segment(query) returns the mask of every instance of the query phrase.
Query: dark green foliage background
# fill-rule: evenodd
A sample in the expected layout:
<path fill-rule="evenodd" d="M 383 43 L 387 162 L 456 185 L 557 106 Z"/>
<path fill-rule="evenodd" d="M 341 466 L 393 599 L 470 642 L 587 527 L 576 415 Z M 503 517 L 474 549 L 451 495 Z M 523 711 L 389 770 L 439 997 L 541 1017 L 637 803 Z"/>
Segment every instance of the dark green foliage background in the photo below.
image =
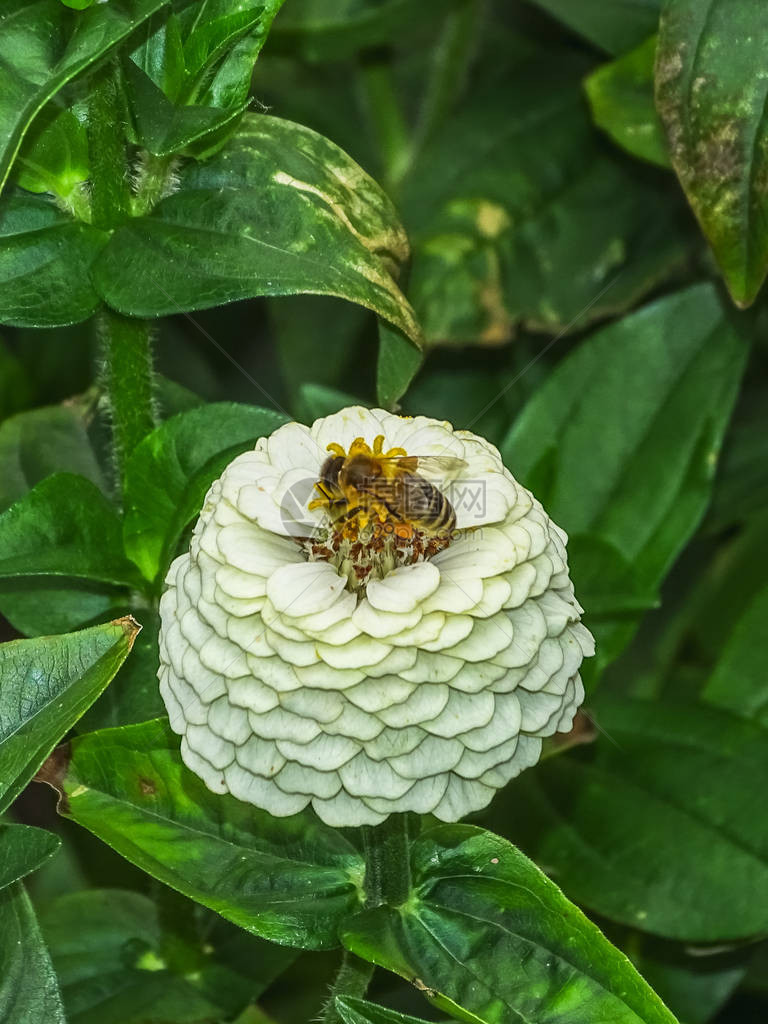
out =
<path fill-rule="evenodd" d="M 452 1019 L 484 1024 L 757 1024 L 768 1019 L 768 378 L 768 121 L 768 8 L 759 0 L 292 0 L 234 4 L 221 0 L 0 1 L 0 249 L 0 634 L 0 911 L 0 1024 L 301 1024 L 319 1015 L 344 947 L 380 966 L 366 999 L 338 998 L 333 1019 L 348 1024 L 415 1024 Z M 182 765 L 156 689 L 158 599 L 167 565 L 184 546 L 209 484 L 231 459 L 288 418 L 309 422 L 352 402 L 435 416 L 485 435 L 568 534 L 572 579 L 597 643 L 580 732 L 559 743 L 469 824 L 424 828 L 412 851 L 413 891 L 406 908 L 360 909 L 364 867 L 359 834 L 330 830 L 309 813 L 285 822 L 209 792 Z M 155 368 L 154 429 L 114 455 L 98 322 L 106 309 L 151 320 Z M 81 183 L 94 173 L 85 112 L 100 74 L 118 66 L 120 88 L 112 100 L 137 196 L 89 219 Z M 62 795 L 29 783 L 57 742 L 69 740 L 69 763 L 53 755 L 41 773 Z"/>

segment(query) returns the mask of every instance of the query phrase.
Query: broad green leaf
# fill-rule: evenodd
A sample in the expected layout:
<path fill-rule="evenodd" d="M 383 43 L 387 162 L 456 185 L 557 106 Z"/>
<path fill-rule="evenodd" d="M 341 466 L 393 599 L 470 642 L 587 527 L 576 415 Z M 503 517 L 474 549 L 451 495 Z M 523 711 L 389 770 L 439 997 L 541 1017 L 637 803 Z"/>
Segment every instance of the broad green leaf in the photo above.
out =
<path fill-rule="evenodd" d="M 768 729 L 768 673 L 766 669 L 768 654 L 768 588 L 766 585 L 754 598 L 738 621 L 725 646 L 714 672 L 702 692 L 703 698 L 711 703 L 752 719 Z"/>
<path fill-rule="evenodd" d="M 250 954 L 251 979 L 246 978 L 224 960 L 233 936 L 224 934 L 222 943 L 218 942 L 222 927 L 209 928 L 204 944 L 196 934 L 176 934 L 158 906 L 143 894 L 117 889 L 94 889 L 62 896 L 43 912 L 40 923 L 61 986 L 62 996 L 70 1024 L 195 1024 L 230 1018 L 252 997 L 260 994 L 275 974 L 294 957 L 292 953 L 241 933 L 243 941 L 235 952 Z M 175 953 L 183 942 L 183 955 Z"/>
<path fill-rule="evenodd" d="M 424 357 L 420 349 L 398 331 L 386 324 L 379 323 L 379 342 L 376 385 L 378 402 L 384 409 L 395 409 L 399 407 L 399 401 L 404 395 L 422 365 Z"/>
<path fill-rule="evenodd" d="M 332 414 L 347 406 L 367 404 L 354 396 L 336 389 L 312 383 L 301 385 L 300 396 L 302 408 L 306 410 L 309 423 L 318 418 Z"/>
<path fill-rule="evenodd" d="M 89 155 L 86 129 L 71 110 L 50 104 L 36 119 L 32 130 L 28 133 L 18 157 L 18 171 L 15 175 L 16 183 L 26 190 L 35 193 L 51 192 L 66 200 L 89 177 Z"/>
<path fill-rule="evenodd" d="M 596 639 L 597 657 L 584 666 L 583 677 L 588 689 L 603 667 L 611 662 L 621 653 L 635 629 L 640 615 L 649 610 L 659 607 L 660 599 L 656 590 L 640 579 L 637 569 L 614 544 L 599 537 L 587 534 L 574 534 L 568 540 L 568 555 L 571 577 L 578 592 L 579 600 L 585 609 L 584 619 Z"/>
<path fill-rule="evenodd" d="M 54 855 L 61 845 L 59 838 L 53 834 L 42 829 L 20 824 L 0 824 L 0 890 L 12 884 L 39 868 Z"/>
<path fill-rule="evenodd" d="M 164 720 L 93 733 L 71 741 L 71 758 L 57 784 L 63 795 L 62 813 L 85 827 L 146 872 L 253 933 L 281 944 L 311 949 L 335 947 L 339 923 L 358 905 L 363 866 L 358 854 L 341 833 L 322 824 L 311 811 L 287 818 L 275 818 L 231 797 L 214 794 L 182 764 L 176 738 Z"/>
<path fill-rule="evenodd" d="M 590 750 L 591 757 L 567 755 L 547 761 L 514 783 L 495 807 L 491 818 L 553 876 L 569 897 L 608 918 L 670 939 L 707 943 L 749 938 L 768 930 L 768 820 L 755 812 L 754 795 L 768 787 L 768 733 L 761 727 L 720 710 L 690 703 L 600 700 L 592 711 L 603 735 Z"/>
<path fill-rule="evenodd" d="M 744 308 L 753 302 L 768 272 L 768 232 L 765 209 L 765 183 L 768 172 L 768 81 L 764 74 L 766 48 L 768 44 L 768 7 L 756 0 L 735 4 L 726 0 L 669 0 L 663 9 L 656 63 L 656 103 L 667 133 L 671 161 L 716 258 L 735 303 Z"/>
<path fill-rule="evenodd" d="M 118 616 L 124 609 L 127 598 L 126 590 L 93 581 L 53 576 L 27 576 L 0 579 L 0 612 L 20 634 L 31 637 L 51 635 L 71 631 Z"/>
<path fill-rule="evenodd" d="M 0 322 L 17 326 L 50 327 L 70 324 L 88 319 L 98 307 L 99 299 L 90 280 L 91 265 L 109 236 L 91 225 L 79 222 L 60 210 L 47 198 L 19 193 L 4 195 L 0 200 Z"/>
<path fill-rule="evenodd" d="M 20 361 L 4 344 L 0 338 L 0 421 L 24 408 L 27 404 L 31 404 L 31 386 L 24 367 Z"/>
<path fill-rule="evenodd" d="M 74 404 L 36 409 L 21 413 L 6 420 L 0 426 L 0 512 L 14 503 L 45 478 L 57 472 L 73 473 L 86 478 L 103 491 L 106 485 L 87 435 L 85 418 L 82 411 Z"/>
<path fill-rule="evenodd" d="M 568 543 L 568 552 L 572 578 L 578 583 L 580 600 L 589 610 L 590 618 L 612 618 L 620 613 L 634 614 L 658 607 L 659 599 L 657 594 L 643 585 L 634 566 L 627 560 L 616 546 L 598 537 L 585 534 L 577 534 L 570 537 Z"/>
<path fill-rule="evenodd" d="M 626 946 L 636 967 L 678 1017 L 687 1024 L 708 1024 L 725 1004 L 743 979 L 754 950 L 751 946 L 721 950 L 708 948 L 703 956 L 700 950 L 682 948 L 675 944 L 659 942 L 635 932 L 627 936 Z"/>
<path fill-rule="evenodd" d="M 67 82 L 97 61 L 153 13 L 165 5 L 166 0 L 112 0 L 105 4 L 96 4 L 88 10 L 78 13 L 69 10 L 58 0 L 4 0 L 0 7 L 0 187 L 1 189 L 25 132 L 38 112 Z"/>
<path fill-rule="evenodd" d="M 657 28 L 662 0 L 533 0 L 541 7 L 593 44 L 611 53 L 620 54 L 638 45 Z"/>
<path fill-rule="evenodd" d="M 310 60 L 338 59 L 351 56 L 363 49 L 392 41 L 400 41 L 424 23 L 432 25 L 441 14 L 457 4 L 457 0 L 422 0 L 417 5 L 408 0 L 335 0 L 334 4 L 323 0 L 290 0 L 273 29 L 273 43 L 281 49 L 296 53 Z"/>
<path fill-rule="evenodd" d="M 701 519 L 709 500 L 717 458 L 747 355 L 747 345 L 736 315 L 729 315 L 712 286 L 699 285 L 660 300 L 594 334 L 562 361 L 528 402 L 502 445 L 502 453 L 512 472 L 534 491 L 555 521 L 572 534 L 588 534 L 613 546 L 632 568 L 641 591 L 652 596 Z M 634 628 L 630 620 L 612 643 L 611 657 L 630 639 Z"/>
<path fill-rule="evenodd" d="M 66 1024 L 57 980 L 41 935 L 32 905 L 22 885 L 18 882 L 0 892 L 0 1021 L 18 1024 Z"/>
<path fill-rule="evenodd" d="M 169 15 L 163 11 L 146 20 L 138 31 L 132 36 L 137 45 L 130 53 L 130 58 L 165 94 L 170 100 L 177 100 L 184 84 L 185 72 L 183 45 L 179 20 L 175 13 Z"/>
<path fill-rule="evenodd" d="M 0 645 L 0 810 L 7 806 L 27 784 L 54 746 L 105 688 L 129 653 L 139 628 L 133 619 L 128 618 L 78 632 L 60 636 L 11 641 Z"/>
<path fill-rule="evenodd" d="M 584 1024 L 598 1020 L 619 1024 L 674 1024 L 674 1018 L 625 958 L 521 852 L 500 837 L 468 825 L 446 825 L 429 830 L 418 839 L 412 850 L 413 891 L 406 904 L 396 909 L 382 908 L 363 912 L 344 926 L 343 941 L 352 952 L 398 973 L 416 985 L 437 1007 L 462 1020 L 485 1024 L 518 1024 L 523 1020 L 541 1024 Z"/>
<path fill-rule="evenodd" d="M 344 378 L 348 389 L 363 392 L 367 391 L 363 381 L 359 387 L 353 387 L 351 383 L 366 375 L 361 362 L 361 345 L 368 345 L 372 318 L 360 307 L 329 297 L 304 295 L 267 300 L 270 327 L 275 339 L 283 383 L 289 396 L 289 407 L 299 421 L 310 422 L 315 417 L 303 403 L 303 389 L 310 384 L 340 389 Z M 333 329 L 323 335 L 323 359 L 317 360 L 317 324 L 326 322 L 333 323 Z"/>
<path fill-rule="evenodd" d="M 135 125 L 137 143 L 156 156 L 167 156 L 182 151 L 194 143 L 213 134 L 239 116 L 244 108 L 220 108 L 195 105 L 176 105 L 169 100 L 161 89 L 131 59 L 124 62 L 126 88 Z"/>
<path fill-rule="evenodd" d="M 141 570 L 147 580 L 153 581 L 166 570 L 175 553 L 184 530 L 199 512 L 209 486 L 236 455 L 253 446 L 258 438 L 270 434 L 286 420 L 285 416 L 272 410 L 232 403 L 214 403 L 182 413 L 168 420 L 142 441 L 130 458 L 126 469 L 124 501 L 125 509 L 124 534 L 125 551 Z"/>
<path fill-rule="evenodd" d="M 203 308 L 254 296 L 305 293 L 336 295 L 370 308 L 415 338 L 420 334 L 412 311 L 392 277 L 408 254 L 408 244 L 392 204 L 374 182 L 334 144 L 304 127 L 266 115 L 246 115 L 237 132 L 217 155 L 200 164 L 190 163 L 180 170 L 178 191 L 160 202 L 148 216 L 135 218 L 118 228 L 101 254 L 93 273 L 97 289 L 110 305 L 128 315 L 153 316 Z M 165 268 L 161 279 L 155 271 L 159 259 Z"/>
<path fill-rule="evenodd" d="M 343 1024 L 427 1024 L 423 1020 L 389 1009 L 374 1004 L 361 999 L 345 996 L 335 998 L 334 1006 Z"/>
<path fill-rule="evenodd" d="M 135 583 L 138 578 L 134 568 L 123 555 L 121 525 L 113 506 L 91 481 L 73 474 L 59 473 L 45 479 L 0 515 L 0 579 L 31 576 L 65 576 L 119 585 Z"/>
<path fill-rule="evenodd" d="M 768 432 L 765 428 L 765 404 L 766 398 L 763 374 L 759 371 L 753 375 L 748 368 L 731 425 L 727 434 L 706 526 L 712 532 L 752 520 L 768 512 Z"/>
<path fill-rule="evenodd" d="M 595 123 L 612 137 L 615 142 L 633 155 L 663 167 L 671 167 L 666 139 L 654 102 L 654 71 L 657 37 L 652 36 L 637 48 L 611 62 L 600 67 L 586 78 L 585 85 Z"/>
<path fill-rule="evenodd" d="M 687 228 L 680 226 L 684 208 L 674 183 L 659 175 L 649 175 L 603 145 L 590 121 L 580 85 L 588 64 L 569 53 L 537 53 L 516 63 L 512 71 L 473 91 L 421 153 L 403 187 L 402 211 L 415 250 L 409 293 L 430 344 L 475 344 L 497 346 L 510 341 L 520 323 L 537 331 L 573 330 L 630 307 L 682 262 L 687 244 Z"/>
<path fill-rule="evenodd" d="M 768 511 L 750 519 L 739 532 L 734 531 L 728 540 L 719 544 L 716 553 L 707 560 L 688 605 L 688 629 L 694 634 L 696 648 L 703 656 L 703 668 L 713 672 L 736 633 L 740 619 L 746 618 L 750 606 L 758 597 L 766 585 L 765 567 L 768 562 Z"/>
<path fill-rule="evenodd" d="M 192 95 L 196 102 L 205 102 L 221 107 L 238 107 L 247 101 L 253 67 L 269 32 L 273 20 L 283 4 L 283 0 L 249 0 L 234 9 L 229 0 L 210 0 L 206 4 L 189 3 L 181 16 L 181 22 L 186 35 L 184 46 L 184 58 L 187 72 L 192 82 Z"/>

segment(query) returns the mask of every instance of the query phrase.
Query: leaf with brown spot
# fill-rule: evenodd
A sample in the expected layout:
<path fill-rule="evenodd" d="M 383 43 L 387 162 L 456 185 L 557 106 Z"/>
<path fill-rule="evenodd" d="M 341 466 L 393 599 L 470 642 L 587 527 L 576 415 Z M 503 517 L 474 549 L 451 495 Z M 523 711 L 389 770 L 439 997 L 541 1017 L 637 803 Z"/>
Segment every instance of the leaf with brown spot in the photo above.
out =
<path fill-rule="evenodd" d="M 753 302 L 768 273 L 768 68 L 765 57 L 768 46 L 768 5 L 759 0 L 735 4 L 726 0 L 670 0 L 662 15 L 655 71 L 657 108 L 666 131 L 672 163 L 689 201 L 710 244 L 735 303 L 745 308 Z"/>

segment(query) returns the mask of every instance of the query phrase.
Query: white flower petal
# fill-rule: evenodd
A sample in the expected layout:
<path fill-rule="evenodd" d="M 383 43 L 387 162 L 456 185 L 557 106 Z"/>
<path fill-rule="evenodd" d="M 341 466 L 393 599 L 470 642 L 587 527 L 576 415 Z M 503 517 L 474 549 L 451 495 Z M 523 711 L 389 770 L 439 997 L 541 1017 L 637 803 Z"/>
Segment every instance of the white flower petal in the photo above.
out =
<path fill-rule="evenodd" d="M 384 579 L 371 581 L 367 589 L 367 598 L 371 605 L 380 611 L 400 613 L 413 611 L 431 594 L 436 590 L 440 582 L 440 573 L 433 562 L 422 562 L 407 566 L 402 566 L 389 573 Z"/>
<path fill-rule="evenodd" d="M 435 420 L 351 407 L 307 427 L 288 423 L 232 462 L 208 491 L 187 552 L 172 562 L 160 606 L 160 688 L 173 730 L 181 735 L 182 759 L 214 793 L 230 793 L 277 816 L 293 815 L 308 805 L 330 826 L 376 825 L 392 813 L 411 811 L 453 821 L 488 804 L 493 792 L 539 758 L 542 737 L 569 728 L 584 694 L 578 667 L 595 649 L 568 577 L 564 534 L 504 467 L 497 449 L 480 437 Z M 425 460 L 417 470 L 443 491 L 456 513 L 460 533 L 436 555 L 385 571 L 379 558 L 393 558 L 392 548 L 354 549 L 356 519 L 333 527 L 322 506 L 309 510 L 329 444 L 348 448 L 359 437 L 372 446 L 380 436 L 385 450 L 398 447 Z M 460 458 L 448 471 L 425 459 L 434 455 Z M 396 554 L 402 561 L 406 550 L 400 538 Z"/>

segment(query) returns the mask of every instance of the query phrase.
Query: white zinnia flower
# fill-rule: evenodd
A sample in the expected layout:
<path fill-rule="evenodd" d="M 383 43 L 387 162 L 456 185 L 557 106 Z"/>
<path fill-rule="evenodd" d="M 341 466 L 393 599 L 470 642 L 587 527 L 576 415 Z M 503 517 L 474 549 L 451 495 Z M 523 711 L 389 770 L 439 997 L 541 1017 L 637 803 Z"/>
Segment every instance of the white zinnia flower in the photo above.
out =
<path fill-rule="evenodd" d="M 504 467 L 497 449 L 480 437 L 435 420 L 351 407 L 311 425 L 286 424 L 233 461 L 209 491 L 188 551 L 171 564 L 161 605 L 160 686 L 185 762 L 214 792 L 231 794 L 281 817 L 298 812 L 310 804 L 325 822 L 337 827 L 379 823 L 393 812 L 414 811 L 452 822 L 487 805 L 495 791 L 539 758 L 542 738 L 569 727 L 584 694 L 578 670 L 583 657 L 594 651 L 568 576 L 564 534 Z M 359 544 L 340 541 L 314 487 L 331 445 L 347 452 L 357 437 L 371 445 L 383 434 L 385 449 L 398 447 L 415 456 L 451 456 L 463 460 L 457 477 L 441 487 L 456 511 L 458 531 L 451 543 L 426 558 L 416 542 L 418 532 L 388 547 L 385 557 L 372 555 L 364 515 Z"/>

